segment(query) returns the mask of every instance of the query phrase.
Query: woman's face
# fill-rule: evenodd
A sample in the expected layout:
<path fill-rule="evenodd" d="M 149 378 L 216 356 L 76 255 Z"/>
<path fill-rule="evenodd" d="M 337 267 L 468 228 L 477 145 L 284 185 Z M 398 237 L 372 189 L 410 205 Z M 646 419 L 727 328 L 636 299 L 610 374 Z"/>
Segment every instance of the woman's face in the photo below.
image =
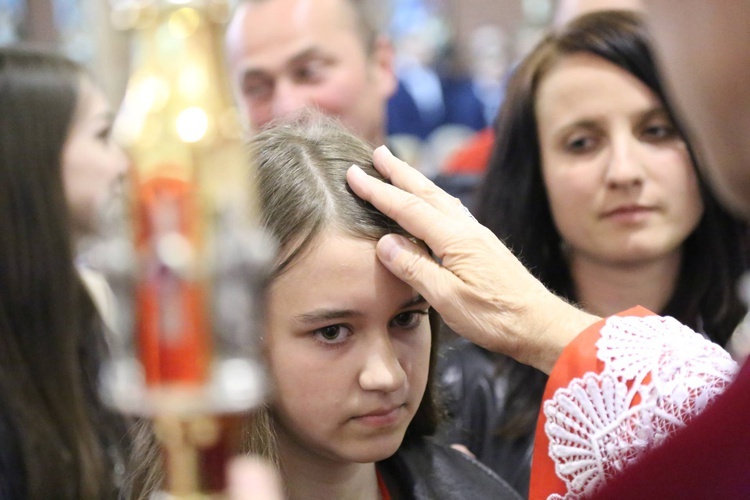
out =
<path fill-rule="evenodd" d="M 387 271 L 376 257 L 374 242 L 342 235 L 338 232 L 327 231 L 318 238 L 317 244 L 272 283 L 270 290 L 267 345 L 271 373 L 275 388 L 275 399 L 272 408 L 282 461 L 290 455 L 334 462 L 374 462 L 390 456 L 398 449 L 423 397 L 427 383 L 431 342 L 427 302 L 410 287 Z"/>
<path fill-rule="evenodd" d="M 111 138 L 112 112 L 103 93 L 85 78 L 82 83 L 78 110 L 62 152 L 62 168 L 63 182 L 74 228 L 80 234 L 91 233 L 95 229 L 98 217 L 102 209 L 112 198 L 129 164 L 127 157 Z"/>
<path fill-rule="evenodd" d="M 626 264 L 666 257 L 678 251 L 684 241 L 697 225 L 704 211 L 695 172 L 685 145 L 656 95 L 643 83 L 625 70 L 601 58 L 587 54 L 576 54 L 567 57 L 551 68 L 537 89 L 536 110 L 544 180 L 554 221 L 563 239 L 568 245 L 571 259 L 588 259 L 607 264 Z"/>

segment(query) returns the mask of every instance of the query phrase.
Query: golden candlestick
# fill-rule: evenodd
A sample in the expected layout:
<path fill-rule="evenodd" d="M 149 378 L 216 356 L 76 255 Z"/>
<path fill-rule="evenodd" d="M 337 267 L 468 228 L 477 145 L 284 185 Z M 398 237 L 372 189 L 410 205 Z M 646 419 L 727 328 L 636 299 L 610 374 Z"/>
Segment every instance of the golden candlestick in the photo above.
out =
<path fill-rule="evenodd" d="M 106 273 L 121 304 L 114 353 L 103 374 L 103 394 L 112 405 L 124 412 L 151 417 L 164 451 L 168 493 L 187 496 L 219 493 L 223 488 L 223 464 L 238 447 L 240 421 L 265 398 L 266 386 L 258 339 L 262 328 L 262 288 L 274 248 L 259 228 L 251 161 L 242 148 L 243 129 L 231 98 L 222 56 L 223 29 L 230 9 L 224 0 L 124 0 L 113 4 L 113 23 L 132 32 L 132 66 L 124 100 L 115 122 L 114 135 L 130 153 L 134 166 L 122 217 L 105 229 Z"/>

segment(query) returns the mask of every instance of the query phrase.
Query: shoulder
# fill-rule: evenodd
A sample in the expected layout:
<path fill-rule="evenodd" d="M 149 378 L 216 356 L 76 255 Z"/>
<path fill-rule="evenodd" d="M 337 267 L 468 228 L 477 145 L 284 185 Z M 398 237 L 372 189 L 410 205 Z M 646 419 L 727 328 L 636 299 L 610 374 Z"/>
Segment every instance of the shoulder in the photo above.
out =
<path fill-rule="evenodd" d="M 493 379 L 496 374 L 497 355 L 490 352 L 464 339 L 459 339 L 442 347 L 438 361 L 438 369 L 441 384 L 447 387 L 470 384 L 479 379 Z"/>
<path fill-rule="evenodd" d="M 478 410 L 483 414 L 501 407 L 507 390 L 507 379 L 505 375 L 505 357 L 488 351 L 465 340 L 461 339 L 446 346 L 441 350 L 437 364 L 437 378 L 442 402 L 450 417 L 455 419 L 463 414 L 467 419 L 469 415 L 476 415 Z M 478 423 L 471 418 L 473 426 Z"/>
<path fill-rule="evenodd" d="M 505 383 L 497 374 L 497 360 L 498 356 L 463 339 L 459 339 L 443 347 L 440 352 L 437 365 L 437 379 L 441 402 L 448 418 L 442 427 L 449 429 L 458 429 L 462 432 L 484 433 L 488 424 L 488 412 L 493 416 L 498 405 L 497 394 L 504 392 L 496 387 Z M 466 438 L 458 438 L 451 430 L 448 434 L 450 442 L 460 442 L 466 444 Z"/>
<path fill-rule="evenodd" d="M 410 498 L 423 499 L 446 500 L 470 498 L 517 499 L 521 498 L 517 492 L 491 470 L 473 458 L 444 445 L 439 444 L 428 438 L 406 439 L 395 455 L 377 465 L 384 475 L 389 476 L 406 491 L 410 492 Z"/>

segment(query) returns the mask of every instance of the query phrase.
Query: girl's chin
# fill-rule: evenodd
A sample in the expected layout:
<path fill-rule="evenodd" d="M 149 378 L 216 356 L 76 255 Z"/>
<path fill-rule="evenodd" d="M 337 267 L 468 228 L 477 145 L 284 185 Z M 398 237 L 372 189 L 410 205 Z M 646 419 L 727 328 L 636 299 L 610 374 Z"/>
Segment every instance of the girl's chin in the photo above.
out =
<path fill-rule="evenodd" d="M 384 460 L 396 453 L 403 441 L 403 432 L 396 435 L 377 438 L 363 439 L 358 443 L 352 443 L 348 450 L 342 450 L 340 457 L 342 460 L 356 463 L 371 463 Z"/>

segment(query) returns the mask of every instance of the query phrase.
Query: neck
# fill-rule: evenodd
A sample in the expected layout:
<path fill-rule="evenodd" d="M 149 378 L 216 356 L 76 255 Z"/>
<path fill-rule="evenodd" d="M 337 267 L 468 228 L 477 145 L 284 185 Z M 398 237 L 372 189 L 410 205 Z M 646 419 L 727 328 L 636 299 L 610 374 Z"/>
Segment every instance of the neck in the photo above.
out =
<path fill-rule="evenodd" d="M 277 441 L 283 481 L 287 489 L 287 499 L 292 500 L 327 500 L 333 498 L 344 500 L 380 500 L 375 463 L 356 463 L 327 458 L 306 448 L 297 441 L 289 438 L 281 430 L 277 435 Z"/>
<path fill-rule="evenodd" d="M 616 264 L 588 259 L 582 256 L 570 258 L 571 274 L 579 304 L 590 313 L 606 317 L 635 306 L 640 305 L 656 313 L 662 312 L 673 294 L 679 274 L 682 256 L 679 250 L 667 256 L 656 260 L 634 263 Z"/>

